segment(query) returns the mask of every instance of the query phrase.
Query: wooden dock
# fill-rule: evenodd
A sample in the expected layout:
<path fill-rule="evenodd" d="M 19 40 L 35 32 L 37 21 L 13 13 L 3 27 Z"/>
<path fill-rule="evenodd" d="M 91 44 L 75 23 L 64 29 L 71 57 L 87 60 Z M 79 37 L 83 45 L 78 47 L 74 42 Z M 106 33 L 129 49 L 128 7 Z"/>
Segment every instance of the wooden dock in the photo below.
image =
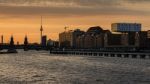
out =
<path fill-rule="evenodd" d="M 54 54 L 60 54 L 73 55 L 77 55 L 92 56 L 99 56 L 110 57 L 114 57 L 129 58 L 137 58 L 146 59 L 150 59 L 150 53 L 146 53 L 132 52 L 94 52 L 80 51 L 52 51 L 49 53 Z"/>

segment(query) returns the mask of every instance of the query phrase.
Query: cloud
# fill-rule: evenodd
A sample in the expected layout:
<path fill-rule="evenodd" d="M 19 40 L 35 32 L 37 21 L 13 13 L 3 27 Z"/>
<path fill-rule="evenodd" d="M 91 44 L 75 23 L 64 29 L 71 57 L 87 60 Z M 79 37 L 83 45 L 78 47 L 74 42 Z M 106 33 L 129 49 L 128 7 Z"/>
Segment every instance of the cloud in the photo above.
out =
<path fill-rule="evenodd" d="M 143 10 L 143 12 L 135 10 L 130 10 L 123 8 L 118 8 L 114 7 L 108 8 L 110 7 L 93 8 L 84 8 L 68 7 L 70 8 L 66 7 L 40 7 L 26 6 L 28 7 L 24 6 L 26 7 L 22 6 L 18 7 L 14 6 L 10 7 L 11 6 L 0 6 L 0 14 L 13 15 L 17 15 L 15 16 L 22 15 L 32 15 L 30 16 L 39 15 L 43 15 L 58 16 L 67 16 L 65 17 L 72 16 L 84 16 L 99 15 L 130 15 L 128 14 L 133 15 L 141 15 L 145 13 L 145 14 L 148 12 L 144 12 Z"/>
<path fill-rule="evenodd" d="M 123 0 L 129 3 L 150 3 L 150 0 Z"/>
<path fill-rule="evenodd" d="M 127 7 L 124 7 L 124 4 L 127 3 L 134 3 L 147 2 L 150 0 L 0 0 L 0 14 L 14 16 L 19 16 L 32 15 L 30 16 L 37 15 L 44 15 L 57 16 L 55 17 L 62 16 L 83 16 L 100 15 L 143 15 L 150 14 L 150 11 L 145 11 L 138 9 L 131 9 Z"/>
<path fill-rule="evenodd" d="M 102 6 L 109 5 L 114 5 L 119 4 L 118 1 L 120 0 L 0 0 L 1 5 L 2 4 L 3 4 L 7 5 L 5 4 L 10 5 L 33 5 L 46 6 L 44 5 L 49 6 L 53 5 L 51 4 L 58 5 L 71 5 L 86 6 L 97 6 L 104 5 Z"/>
<path fill-rule="evenodd" d="M 12 5 L 27 6 L 31 5 L 34 6 L 55 6 L 53 5 L 58 6 L 76 6 L 74 5 L 79 6 L 117 6 L 123 4 L 122 2 L 127 3 L 137 3 L 150 2 L 150 0 L 0 0 L 0 4 L 3 5 Z"/>

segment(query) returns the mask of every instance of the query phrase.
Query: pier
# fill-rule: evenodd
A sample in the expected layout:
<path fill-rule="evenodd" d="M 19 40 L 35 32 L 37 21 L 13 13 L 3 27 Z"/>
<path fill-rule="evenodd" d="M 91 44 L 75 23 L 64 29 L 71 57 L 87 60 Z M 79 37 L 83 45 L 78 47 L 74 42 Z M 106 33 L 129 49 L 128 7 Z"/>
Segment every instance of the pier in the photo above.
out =
<path fill-rule="evenodd" d="M 73 55 L 77 55 L 90 56 L 94 56 L 109 57 L 113 57 L 128 58 L 133 58 L 146 59 L 150 59 L 150 53 L 135 52 L 128 52 L 130 53 L 126 52 L 96 52 L 82 51 L 50 51 L 51 54 L 58 54 Z"/>

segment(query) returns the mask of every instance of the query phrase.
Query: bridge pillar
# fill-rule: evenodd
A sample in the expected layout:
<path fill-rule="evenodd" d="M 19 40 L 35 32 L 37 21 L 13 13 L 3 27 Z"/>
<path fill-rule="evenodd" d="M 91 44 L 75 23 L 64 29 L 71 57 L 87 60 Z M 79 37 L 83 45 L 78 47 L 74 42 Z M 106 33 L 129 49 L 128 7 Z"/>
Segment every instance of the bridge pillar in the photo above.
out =
<path fill-rule="evenodd" d="M 129 54 L 125 54 L 124 57 L 125 58 L 129 58 Z"/>
<path fill-rule="evenodd" d="M 132 56 L 133 55 L 129 54 L 129 58 L 132 58 Z"/>
<path fill-rule="evenodd" d="M 150 58 L 149 55 L 145 55 L 147 56 L 144 58 L 149 59 Z"/>
<path fill-rule="evenodd" d="M 117 54 L 115 54 L 114 57 L 117 57 Z"/>
<path fill-rule="evenodd" d="M 141 58 L 141 55 L 137 55 L 137 58 Z"/>
<path fill-rule="evenodd" d="M 117 54 L 117 57 L 121 57 L 121 54 Z"/>
<path fill-rule="evenodd" d="M 125 55 L 123 54 L 121 54 L 121 56 L 123 59 Z"/>
<path fill-rule="evenodd" d="M 111 55 L 112 54 L 108 53 L 108 57 L 111 57 Z"/>
<path fill-rule="evenodd" d="M 132 58 L 137 58 L 137 55 L 136 54 L 132 54 Z"/>
<path fill-rule="evenodd" d="M 146 55 L 140 55 L 141 60 L 142 59 L 145 59 L 146 57 Z"/>

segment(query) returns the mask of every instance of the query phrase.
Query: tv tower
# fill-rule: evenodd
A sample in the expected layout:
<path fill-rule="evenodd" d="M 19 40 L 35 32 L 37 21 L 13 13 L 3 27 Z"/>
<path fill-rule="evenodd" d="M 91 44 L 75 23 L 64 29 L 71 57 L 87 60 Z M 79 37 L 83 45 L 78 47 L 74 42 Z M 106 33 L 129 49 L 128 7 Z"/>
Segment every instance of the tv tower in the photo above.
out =
<path fill-rule="evenodd" d="M 41 15 L 41 26 L 40 30 L 41 34 L 41 43 L 42 45 L 42 40 L 43 32 L 43 28 L 42 24 L 43 26 L 42 17 Z"/>

